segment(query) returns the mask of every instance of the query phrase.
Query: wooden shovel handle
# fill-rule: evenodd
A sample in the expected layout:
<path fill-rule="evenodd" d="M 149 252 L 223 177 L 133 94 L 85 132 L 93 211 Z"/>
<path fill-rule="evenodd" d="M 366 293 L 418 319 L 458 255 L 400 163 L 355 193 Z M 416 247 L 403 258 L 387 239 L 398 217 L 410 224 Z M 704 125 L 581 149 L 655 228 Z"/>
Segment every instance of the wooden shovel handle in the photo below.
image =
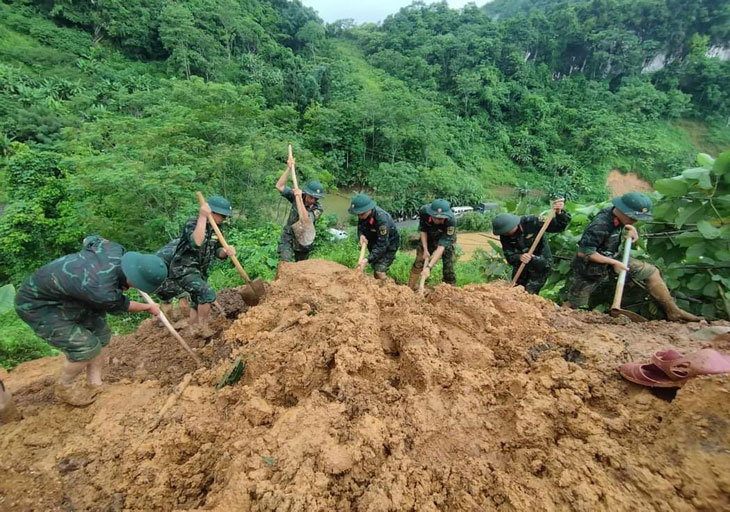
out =
<path fill-rule="evenodd" d="M 423 294 L 424 292 L 424 287 L 426 279 L 426 276 L 421 275 L 419 282 L 418 288 L 418 292 L 419 294 Z"/>
<path fill-rule="evenodd" d="M 367 244 L 365 243 L 361 243 L 361 248 L 359 253 L 359 257 L 357 262 L 358 266 L 361 260 L 362 261 L 364 259 L 366 250 L 367 248 Z"/>
<path fill-rule="evenodd" d="M 616 310 L 621 309 L 622 297 L 625 285 L 627 271 L 623 270 L 619 273 L 617 284 L 611 309 Z M 625 241 L 622 263 L 627 267 L 629 262 L 632 243 L 632 239 L 628 236 Z"/>
<path fill-rule="evenodd" d="M 211 213 L 208 216 L 208 221 L 216 234 L 222 246 L 226 249 L 230 247 L 220 230 Z M 236 268 L 247 284 L 251 284 L 251 280 L 241 265 L 236 256 L 229 255 L 230 260 L 231 260 Z M 198 200 L 201 206 L 205 204 L 206 200 L 199 190 L 197 193 Z"/>
<path fill-rule="evenodd" d="M 302 197 L 296 194 L 295 198 L 297 209 L 299 216 L 299 221 L 303 223 L 309 222 L 310 218 L 304 205 Z M 292 164 L 291 171 L 294 189 L 298 189 L 298 183 L 296 175 L 295 166 L 295 161 L 293 157 L 292 145 L 289 143 L 288 148 L 289 157 L 292 159 Z"/>
<path fill-rule="evenodd" d="M 185 350 L 185 351 L 189 353 L 199 367 L 201 365 L 201 361 L 197 355 L 192 350 L 171 324 L 164 313 L 160 310 L 159 318 L 168 330 L 176 339 Z M 155 303 L 149 295 L 143 291 L 138 289 L 140 294 L 149 305 L 155 305 Z"/>
<path fill-rule="evenodd" d="M 553 218 L 554 218 L 555 214 L 554 210 L 551 209 L 550 213 L 548 214 L 544 223 L 533 242 L 527 254 L 528 256 L 532 256 L 536 248 L 543 236 Z M 521 264 L 512 280 L 512 285 L 515 285 L 526 265 L 525 263 L 521 263 Z"/>

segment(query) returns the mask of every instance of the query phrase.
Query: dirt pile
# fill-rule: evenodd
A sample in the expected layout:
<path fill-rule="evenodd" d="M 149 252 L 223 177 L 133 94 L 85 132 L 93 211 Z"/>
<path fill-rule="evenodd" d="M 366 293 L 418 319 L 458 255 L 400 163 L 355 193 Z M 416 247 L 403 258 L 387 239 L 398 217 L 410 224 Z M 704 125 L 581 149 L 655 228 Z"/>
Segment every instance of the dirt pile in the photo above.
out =
<path fill-rule="evenodd" d="M 112 357 L 108 389 L 92 407 L 74 410 L 53 403 L 33 404 L 29 396 L 43 394 L 51 385 L 45 374 L 60 360 L 41 360 L 18 367 L 8 380 L 27 416 L 22 422 L 0 427 L 0 510 L 532 510 L 721 510 L 730 507 L 730 377 L 698 378 L 677 393 L 655 394 L 621 380 L 615 366 L 669 346 L 685 351 L 699 345 L 688 338 L 695 326 L 653 322 L 634 326 L 601 315 L 569 312 L 503 283 L 459 288 L 440 286 L 422 299 L 403 286 L 380 283 L 333 263 L 316 260 L 284 265 L 266 300 L 231 324 L 220 318 L 221 336 L 198 349 L 208 368 L 194 371 L 191 384 L 152 433 L 158 412 L 186 371 L 194 370 L 171 339 L 163 340 L 151 321 L 133 336 L 113 341 L 125 350 Z M 247 364 L 242 382 L 216 391 L 216 385 L 238 357 Z M 729 350 L 730 342 L 718 341 L 715 348 Z"/>

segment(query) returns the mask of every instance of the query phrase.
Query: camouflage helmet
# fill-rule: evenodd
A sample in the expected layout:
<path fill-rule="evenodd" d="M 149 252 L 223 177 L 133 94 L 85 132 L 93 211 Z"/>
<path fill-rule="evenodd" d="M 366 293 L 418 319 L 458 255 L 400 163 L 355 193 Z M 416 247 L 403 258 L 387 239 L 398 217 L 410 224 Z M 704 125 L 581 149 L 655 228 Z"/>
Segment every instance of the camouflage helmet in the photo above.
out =
<path fill-rule="evenodd" d="M 652 201 L 646 194 L 634 192 L 631 192 L 618 197 L 613 198 L 612 203 L 617 209 L 630 218 L 636 220 L 652 220 L 652 215 L 651 211 L 652 207 Z"/>
<path fill-rule="evenodd" d="M 320 199 L 325 196 L 323 195 L 324 188 L 320 182 L 316 180 L 311 180 L 307 182 L 302 190 L 304 194 L 308 195 L 317 199 Z"/>
<path fill-rule="evenodd" d="M 376 207 L 376 202 L 367 195 L 365 194 L 358 194 L 351 199 L 351 205 L 348 211 L 350 214 L 357 215 L 362 214 Z"/>
<path fill-rule="evenodd" d="M 520 224 L 521 217 L 513 214 L 504 213 L 496 216 L 492 222 L 492 229 L 494 234 L 499 235 L 505 235 L 515 228 Z"/>
<path fill-rule="evenodd" d="M 232 214 L 231 205 L 229 201 L 225 198 L 218 195 L 214 195 L 209 198 L 207 202 L 212 212 L 217 213 L 226 217 L 230 217 Z"/>
<path fill-rule="evenodd" d="M 428 215 L 434 218 L 443 219 L 449 218 L 452 214 L 452 211 L 450 207 L 450 203 L 444 199 L 435 199 L 430 205 L 426 205 L 426 211 Z"/>
<path fill-rule="evenodd" d="M 167 279 L 168 269 L 162 259 L 157 256 L 150 254 L 144 254 L 132 251 L 124 254 L 121 261 L 122 270 L 129 283 L 134 287 L 147 293 L 152 293 Z"/>

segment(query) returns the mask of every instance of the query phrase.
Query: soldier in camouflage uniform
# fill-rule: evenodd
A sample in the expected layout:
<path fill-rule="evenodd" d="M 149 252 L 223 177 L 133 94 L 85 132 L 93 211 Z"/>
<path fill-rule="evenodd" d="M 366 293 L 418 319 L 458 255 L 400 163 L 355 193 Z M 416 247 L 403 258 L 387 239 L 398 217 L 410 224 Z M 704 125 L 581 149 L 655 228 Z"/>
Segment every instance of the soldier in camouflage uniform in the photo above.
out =
<path fill-rule="evenodd" d="M 619 249 L 624 232 L 635 241 L 639 238 L 638 232 L 633 224 L 640 220 L 650 220 L 652 204 L 650 197 L 640 193 L 629 193 L 611 200 L 613 205 L 606 208 L 597 214 L 585 230 L 579 242 L 579 249 L 572 263 L 573 277 L 568 285 L 567 307 L 588 308 L 594 292 L 610 285 L 620 271 L 627 270 L 629 279 L 645 283 L 649 292 L 662 305 L 669 321 L 699 321 L 701 318 L 680 309 L 674 301 L 658 270 L 652 265 L 643 261 L 630 259 L 628 269 L 619 259 Z"/>
<path fill-rule="evenodd" d="M 540 240 L 532 256 L 527 254 L 543 224 L 545 220 L 535 215 L 519 216 L 508 214 L 499 214 L 493 221 L 493 232 L 499 236 L 505 258 L 513 268 L 513 278 L 523 262 L 525 266 L 516 284 L 523 286 L 528 293 L 538 294 L 546 282 L 549 275 L 552 263 L 552 255 L 548 243 L 544 238 Z M 569 213 L 564 210 L 564 199 L 559 199 L 553 202 L 554 217 L 548 226 L 547 232 L 556 233 L 564 231 L 570 223 L 571 217 Z"/>
<path fill-rule="evenodd" d="M 85 238 L 82 251 L 56 259 L 37 270 L 20 286 L 15 298 L 15 308 L 19 317 L 25 321 L 36 334 L 66 355 L 67 362 L 55 389 L 56 398 L 75 406 L 84 406 L 92 403 L 102 383 L 101 372 L 106 346 L 110 342 L 111 333 L 106 322 L 106 313 L 119 314 L 145 311 L 154 315 L 160 314 L 157 306 L 131 301 L 122 294 L 129 286 L 151 293 L 163 282 L 167 274 L 167 267 L 157 256 L 126 251 L 122 246 L 97 236 Z M 85 369 L 87 373 L 88 387 L 77 392 L 72 391 L 71 383 Z"/>
<path fill-rule="evenodd" d="M 161 308 L 166 317 L 171 318 L 173 312 L 171 301 L 179 296 L 179 307 L 180 317 L 185 318 L 189 313 L 189 306 L 188 295 L 175 280 L 168 278 L 162 284 L 154 293 L 161 300 Z M 155 253 L 167 265 L 169 274 L 169 267 L 179 242 L 179 238 L 171 241 Z"/>
<path fill-rule="evenodd" d="M 216 292 L 207 282 L 209 266 L 215 257 L 222 259 L 235 255 L 235 250 L 231 245 L 228 252 L 223 248 L 206 217 L 211 214 L 218 225 L 231 216 L 232 212 L 230 202 L 221 196 L 213 196 L 200 208 L 198 217 L 191 217 L 184 225 L 176 248 L 169 267 L 169 276 L 179 287 L 190 295 L 191 304 L 190 317 L 190 329 L 206 338 L 212 337 L 213 333 L 209 328 L 210 304 L 216 300 Z"/>
<path fill-rule="evenodd" d="M 299 220 L 299 214 L 296 204 L 296 196 L 302 197 L 305 210 L 314 224 L 321 217 L 323 209 L 318 200 L 324 197 L 322 184 L 314 179 L 307 182 L 302 190 L 289 188 L 286 184 L 292 168 L 293 161 L 289 159 L 287 167 L 278 180 L 275 187 L 285 199 L 292 204 L 288 219 L 283 230 L 277 251 L 281 261 L 289 262 L 307 260 L 314 245 L 304 246 L 299 243 L 294 234 L 291 226 Z"/>
<path fill-rule="evenodd" d="M 385 280 L 388 270 L 395 259 L 400 240 L 396 226 L 390 214 L 378 207 L 375 201 L 365 194 L 357 194 L 351 201 L 351 206 L 348 210 L 350 214 L 357 215 L 358 219 L 358 237 L 361 244 L 367 244 L 369 256 L 358 263 L 358 269 L 362 271 L 369 262 L 373 266 L 375 279 Z"/>
<path fill-rule="evenodd" d="M 456 234 L 456 220 L 448 201 L 441 199 L 437 199 L 430 204 L 424 205 L 419 212 L 419 221 L 420 243 L 417 249 L 416 257 L 409 278 L 409 285 L 413 290 L 417 289 L 421 274 L 427 278 L 431 270 L 439 260 L 443 258 L 443 282 L 453 285 L 457 284 L 454 269 Z"/>

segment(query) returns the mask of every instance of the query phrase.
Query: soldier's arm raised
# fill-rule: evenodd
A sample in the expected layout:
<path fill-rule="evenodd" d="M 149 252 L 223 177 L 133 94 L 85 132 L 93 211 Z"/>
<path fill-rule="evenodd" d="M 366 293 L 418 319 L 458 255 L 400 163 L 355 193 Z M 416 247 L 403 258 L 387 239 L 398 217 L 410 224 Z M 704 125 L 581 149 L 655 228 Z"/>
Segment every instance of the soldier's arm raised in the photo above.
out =
<path fill-rule="evenodd" d="M 287 164 L 287 167 L 280 177 L 275 186 L 276 189 L 281 193 L 283 193 L 285 187 L 288 180 L 289 174 L 291 170 L 291 163 L 290 160 Z"/>
<path fill-rule="evenodd" d="M 200 247 L 203 242 L 205 238 L 207 220 L 209 215 L 211 214 L 211 210 L 208 204 L 206 203 L 200 206 L 199 214 L 195 228 L 193 232 L 192 240 L 197 247 Z"/>

